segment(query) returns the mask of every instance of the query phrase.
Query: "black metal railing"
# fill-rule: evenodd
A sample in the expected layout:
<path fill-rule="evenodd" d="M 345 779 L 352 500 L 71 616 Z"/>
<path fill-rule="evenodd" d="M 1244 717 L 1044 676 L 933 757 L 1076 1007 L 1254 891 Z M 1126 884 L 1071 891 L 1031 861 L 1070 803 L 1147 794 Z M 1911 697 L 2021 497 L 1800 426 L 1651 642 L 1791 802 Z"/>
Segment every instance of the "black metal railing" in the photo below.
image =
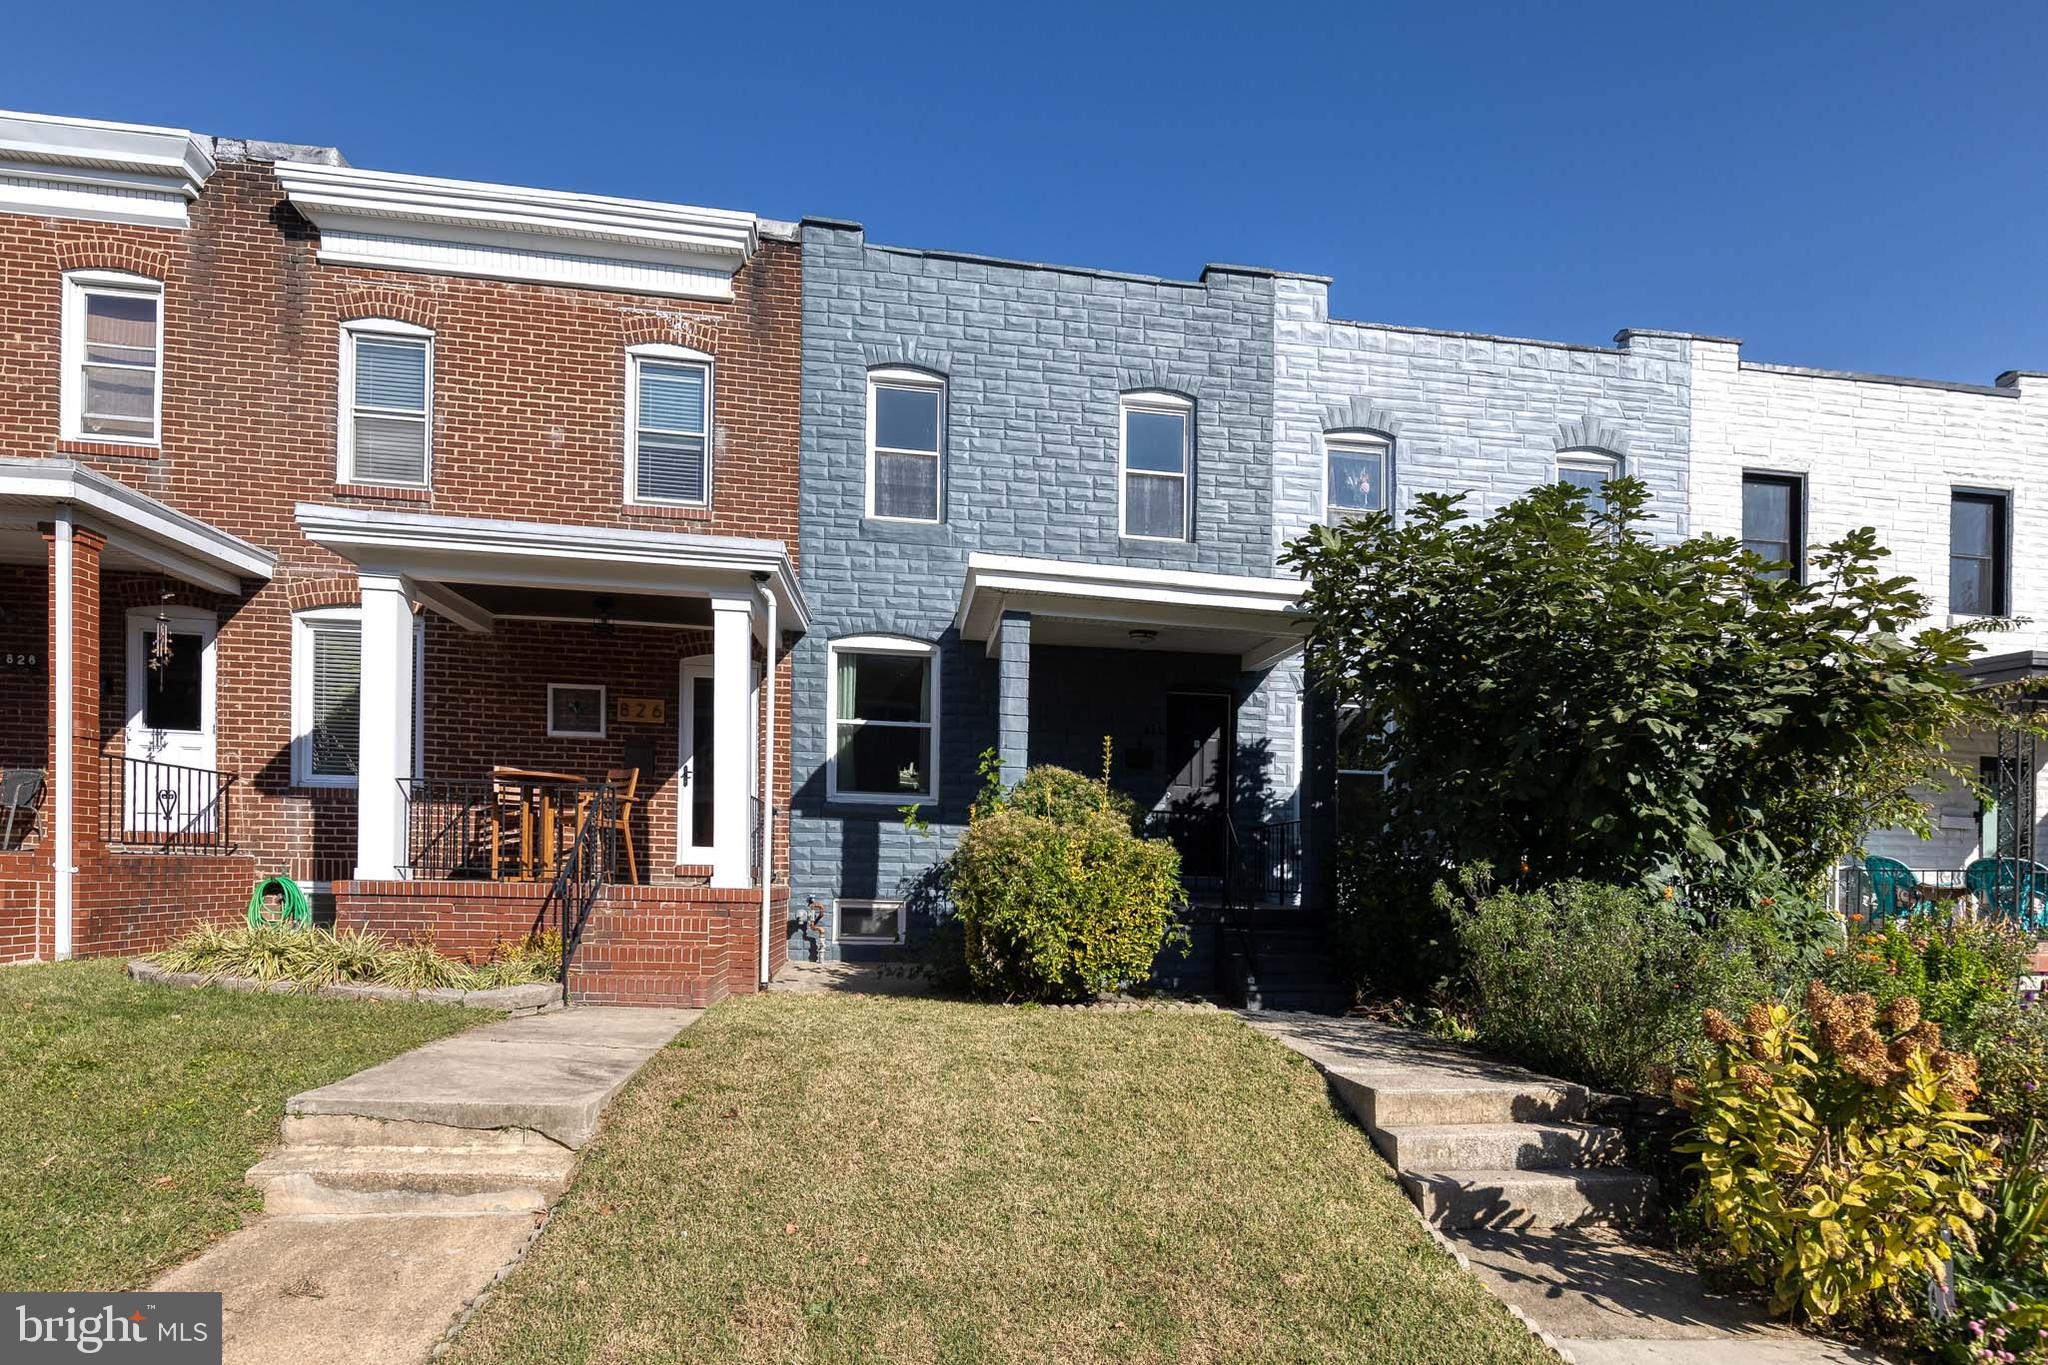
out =
<path fill-rule="evenodd" d="M 402 869 L 415 879 L 438 880 L 490 877 L 493 872 L 493 833 L 496 829 L 501 857 L 506 833 L 499 825 L 501 808 L 496 788 L 491 782 L 410 778 L 399 780 L 406 832 L 406 858 Z"/>
<path fill-rule="evenodd" d="M 230 794 L 237 778 L 233 774 L 150 759 L 126 757 L 106 760 L 102 777 L 102 825 L 108 844 L 121 849 L 190 854 L 221 853 L 234 849 Z"/>
<path fill-rule="evenodd" d="M 1241 846 L 1242 860 L 1236 874 L 1243 884 L 1242 893 L 1260 904 L 1299 903 L 1304 883 L 1303 834 L 1301 820 L 1265 822 L 1245 831 Z"/>
<path fill-rule="evenodd" d="M 611 876 L 616 850 L 619 809 L 617 793 L 609 785 L 600 785 L 584 792 L 579 821 L 560 862 L 540 919 L 546 923 L 550 905 L 558 915 L 561 946 L 560 979 L 564 1004 L 569 1002 L 570 970 L 587 921 Z"/>
<path fill-rule="evenodd" d="M 762 851 L 761 846 L 763 803 L 759 796 L 750 796 L 748 838 L 751 884 L 757 886 L 762 884 Z M 772 820 L 772 808 L 769 815 Z"/>

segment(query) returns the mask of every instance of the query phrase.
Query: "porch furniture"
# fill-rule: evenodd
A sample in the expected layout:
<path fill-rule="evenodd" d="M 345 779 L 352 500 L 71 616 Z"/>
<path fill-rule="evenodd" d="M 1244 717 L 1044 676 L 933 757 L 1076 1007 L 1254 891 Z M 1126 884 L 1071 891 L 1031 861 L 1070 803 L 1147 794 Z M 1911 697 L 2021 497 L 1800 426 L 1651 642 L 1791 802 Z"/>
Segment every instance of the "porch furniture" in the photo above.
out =
<path fill-rule="evenodd" d="M 1911 869 L 1896 860 L 1878 857 L 1867 857 L 1864 862 L 1871 882 L 1873 906 L 1871 921 L 1873 926 L 1887 918 L 1901 918 L 1934 908 L 1933 901 L 1927 897 Z"/>
<path fill-rule="evenodd" d="M 629 884 L 638 885 L 637 865 L 632 832 L 632 819 L 637 800 L 637 785 L 640 773 L 639 767 L 607 770 L 603 784 L 611 789 L 616 813 L 614 828 L 620 837 L 625 853 Z M 578 793 L 575 832 L 580 836 L 588 810 L 597 796 L 594 792 L 587 790 Z"/>
<path fill-rule="evenodd" d="M 580 788 L 586 784 L 582 775 L 496 766 L 491 771 L 495 810 L 492 826 L 491 871 L 492 879 L 502 879 L 506 844 L 516 845 L 520 880 L 553 876 L 557 844 L 559 795 L 566 789 Z"/>
<path fill-rule="evenodd" d="M 22 832 L 25 839 L 29 828 L 33 827 L 33 808 L 44 788 L 44 775 L 41 770 L 18 769 L 0 772 L 0 808 L 5 810 L 4 833 L 0 833 L 0 850 L 15 848 L 14 831 L 17 815 L 27 811 L 31 824 Z"/>
<path fill-rule="evenodd" d="M 2048 902 L 2048 868 L 2038 862 L 2013 858 L 1985 858 L 1973 862 L 1965 870 L 1965 879 L 1970 892 L 1976 895 L 1984 912 L 2006 918 L 2026 929 L 2033 929 L 2044 920 L 2044 902 Z"/>

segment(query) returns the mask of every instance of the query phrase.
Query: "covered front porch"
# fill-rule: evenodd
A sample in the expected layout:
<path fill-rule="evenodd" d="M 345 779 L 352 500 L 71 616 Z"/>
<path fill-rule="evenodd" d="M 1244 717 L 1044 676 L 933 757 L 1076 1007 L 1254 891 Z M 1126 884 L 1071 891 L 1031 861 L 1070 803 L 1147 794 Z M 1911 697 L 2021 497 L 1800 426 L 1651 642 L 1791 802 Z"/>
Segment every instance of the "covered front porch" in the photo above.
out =
<path fill-rule="evenodd" d="M 1294 580 L 979 554 L 970 555 L 954 625 L 962 641 L 979 642 L 997 665 L 997 749 L 1011 781 L 1031 765 L 1054 764 L 1090 774 L 1102 770 L 1107 736 L 1110 783 L 1135 800 L 1152 832 L 1172 840 L 1181 851 L 1184 882 L 1195 911 L 1296 908 L 1316 900 L 1302 814 L 1298 679 L 1276 671 L 1299 652 L 1307 625 L 1294 606 L 1300 587 Z"/>
<path fill-rule="evenodd" d="M 786 808 L 787 761 L 775 738 L 788 710 L 785 642 L 809 626 L 803 599 L 781 542 L 621 528 L 574 527 L 303 504 L 296 517 L 307 537 L 356 566 L 361 691 L 353 706 L 356 851 L 350 875 L 334 885 L 337 921 L 402 937 L 429 932 L 444 949 L 482 952 L 495 940 L 560 928 L 572 949 L 587 943 L 583 972 L 628 930 L 677 945 L 663 960 L 672 986 L 627 996 L 676 1001 L 736 972 L 697 961 L 695 949 L 742 933 L 749 943 L 744 979 L 766 979 L 770 922 L 786 898 L 780 837 Z M 317 745 L 322 726 L 311 716 L 296 742 Z M 601 921 L 609 908 L 634 923 Z"/>
<path fill-rule="evenodd" d="M 242 786 L 215 746 L 215 633 L 247 602 L 246 587 L 270 579 L 276 562 L 271 554 L 74 461 L 0 459 L 0 961 L 148 950 L 248 893 L 255 863 L 243 850 L 237 820 Z"/>

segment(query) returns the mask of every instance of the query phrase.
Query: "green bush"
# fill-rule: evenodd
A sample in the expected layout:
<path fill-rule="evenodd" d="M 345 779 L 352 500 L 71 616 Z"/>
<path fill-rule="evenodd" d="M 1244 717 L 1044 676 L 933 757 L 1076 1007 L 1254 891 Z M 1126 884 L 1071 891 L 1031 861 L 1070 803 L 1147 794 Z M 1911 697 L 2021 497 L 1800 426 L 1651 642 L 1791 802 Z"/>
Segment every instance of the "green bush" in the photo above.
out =
<path fill-rule="evenodd" d="M 1468 903 L 1451 911 L 1463 962 L 1462 991 L 1481 1045 L 1525 1064 L 1605 1089 L 1632 1090 L 1660 1087 L 1689 1057 L 1700 1037 L 1697 1022 L 1702 1006 L 1727 1007 L 1781 991 L 1797 957 L 1783 942 L 1780 923 L 1766 911 L 1733 915 L 1706 929 L 1669 892 L 1575 880 L 1532 891 L 1494 890 L 1467 876 Z"/>
<path fill-rule="evenodd" d="M 1018 782 L 996 800 L 999 807 L 1048 818 L 1060 823 L 1074 823 L 1101 812 L 1114 815 L 1131 828 L 1136 828 L 1137 810 L 1132 798 L 1109 787 L 1106 783 L 1057 766 L 1043 765 L 1029 768 Z"/>
<path fill-rule="evenodd" d="M 1144 982 L 1174 927 L 1174 912 L 1180 898 L 1178 853 L 1166 841 L 1137 838 L 1124 815 L 1106 806 L 1092 809 L 1061 805 L 1059 817 L 1006 806 L 973 820 L 949 860 L 949 894 L 961 924 L 967 971 L 979 990 L 1007 999 L 1079 1000 Z"/>

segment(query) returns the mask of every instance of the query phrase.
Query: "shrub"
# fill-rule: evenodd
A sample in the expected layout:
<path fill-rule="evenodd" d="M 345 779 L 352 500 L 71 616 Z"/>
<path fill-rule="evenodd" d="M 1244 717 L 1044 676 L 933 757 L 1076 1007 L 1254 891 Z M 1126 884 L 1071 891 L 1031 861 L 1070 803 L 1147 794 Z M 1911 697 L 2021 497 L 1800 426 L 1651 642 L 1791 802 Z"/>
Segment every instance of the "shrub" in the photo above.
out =
<path fill-rule="evenodd" d="M 1470 904 L 1454 911 L 1455 930 L 1465 958 L 1464 979 L 1472 1024 L 1483 1046 L 1535 1067 L 1607 1089 L 1637 1090 L 1660 1084 L 1688 1059 L 1702 1005 L 1728 1006 L 1774 992 L 1786 960 L 1773 920 L 1750 918 L 1704 929 L 1670 894 L 1588 881 L 1568 881 L 1534 891 L 1501 890 L 1482 895 L 1484 882 L 1467 877 Z"/>
<path fill-rule="evenodd" d="M 949 894 L 961 922 L 967 971 L 978 989 L 1009 999 L 1080 1000 L 1144 981 L 1168 937 L 1179 896 L 1179 856 L 1168 842 L 1137 838 L 1124 818 L 1110 809 L 1079 810 L 1063 807 L 1061 818 L 1008 807 L 974 819 L 950 858 Z"/>
<path fill-rule="evenodd" d="M 1988 1216 L 1979 1226 L 1976 1249 L 1957 1251 L 1952 1267 L 1953 1311 L 1934 1333 L 1942 1343 L 1937 1359 L 1970 1364 L 2048 1359 L 2048 1177 L 2038 1158 L 2041 1127 L 2032 1121 L 2022 1129 L 2005 1155 L 2004 1167 L 1987 1200 Z"/>
<path fill-rule="evenodd" d="M 1108 813 L 1122 820 L 1128 828 L 1136 828 L 1137 810 L 1132 798 L 1109 787 L 1105 781 L 1090 778 L 1074 771 L 1050 765 L 1029 768 L 1020 780 L 996 800 L 999 807 L 1051 819 L 1058 823 L 1075 823 L 1097 813 Z"/>
<path fill-rule="evenodd" d="M 268 981 L 288 981 L 308 988 L 337 983 L 377 984 L 406 988 L 451 987 L 471 990 L 555 980 L 560 967 L 560 936 L 552 931 L 497 945 L 490 960 L 480 967 L 438 953 L 429 941 L 398 946 L 374 934 L 346 929 L 336 932 L 279 922 L 243 928 L 204 926 L 149 959 L 166 970 Z"/>
<path fill-rule="evenodd" d="M 1695 1156 L 1702 1181 L 1694 1200 L 1713 1256 L 1755 1284 L 1769 1287 L 1772 1311 L 1818 1319 L 1913 1316 L 1912 1297 L 1945 1268 L 1952 1246 L 1975 1247 L 1974 1225 L 1987 1211 L 1971 1188 L 1993 1160 L 1967 1107 L 1977 1090 L 1975 1059 L 1943 1048 L 1938 1025 L 1921 1018 L 1917 1001 L 1902 995 L 1882 1010 L 1868 994 L 1837 996 L 1816 980 L 1806 991 L 1803 1015 L 1779 1005 L 1755 1004 L 1740 1024 L 1710 1009 L 1701 1021 L 1715 1048 L 1705 1067 L 1673 1088 L 1677 1099 L 1695 1113 L 1694 1138 L 1679 1149 Z"/>
<path fill-rule="evenodd" d="M 1858 935 L 1826 961 L 1820 978 L 1835 991 L 1871 994 L 1881 1007 L 1898 996 L 1911 995 L 1920 1001 L 1923 1015 L 1937 1023 L 1953 1045 L 1975 1051 L 1981 1027 L 2016 999 L 2020 974 L 2026 969 L 2031 947 L 2025 935 L 2005 921 L 1983 921 L 1960 917 L 1922 916 L 1903 922 L 1889 921 L 1880 929 Z"/>

